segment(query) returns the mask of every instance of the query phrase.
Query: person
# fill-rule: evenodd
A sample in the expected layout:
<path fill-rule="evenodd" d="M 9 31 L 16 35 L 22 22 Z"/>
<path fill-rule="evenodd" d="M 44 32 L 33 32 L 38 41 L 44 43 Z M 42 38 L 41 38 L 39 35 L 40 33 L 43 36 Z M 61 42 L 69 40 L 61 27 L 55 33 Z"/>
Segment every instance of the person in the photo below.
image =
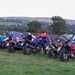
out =
<path fill-rule="evenodd" d="M 31 44 L 32 40 L 32 34 L 31 33 L 27 33 L 29 34 L 24 38 L 25 40 L 25 44 Z"/>
<path fill-rule="evenodd" d="M 64 44 L 64 47 L 67 53 L 68 52 L 70 51 L 70 46 L 68 45 L 69 41 L 68 39 Z"/>
<path fill-rule="evenodd" d="M 67 55 L 70 51 L 70 46 L 68 45 L 69 41 L 70 40 L 68 40 L 64 42 L 61 49 L 65 51 L 65 52 Z"/>
<path fill-rule="evenodd" d="M 30 33 L 28 33 L 27 38 L 28 40 L 32 40 L 32 34 Z"/>

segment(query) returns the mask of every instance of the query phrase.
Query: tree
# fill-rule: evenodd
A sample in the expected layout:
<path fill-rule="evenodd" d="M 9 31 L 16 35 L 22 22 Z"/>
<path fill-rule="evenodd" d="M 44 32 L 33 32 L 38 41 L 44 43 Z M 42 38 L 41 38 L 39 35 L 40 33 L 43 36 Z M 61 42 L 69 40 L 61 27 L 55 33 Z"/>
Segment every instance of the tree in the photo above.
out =
<path fill-rule="evenodd" d="M 37 32 L 40 32 L 41 28 L 41 23 L 40 23 L 37 21 L 33 21 L 31 22 L 30 22 L 26 25 L 28 25 L 28 30 L 26 31 L 35 33 Z"/>
<path fill-rule="evenodd" d="M 65 34 L 63 33 L 67 32 L 68 29 L 67 28 L 65 21 L 62 17 L 58 16 L 53 16 L 51 19 L 53 22 L 51 26 L 52 32 L 54 34 L 59 34 L 57 35 L 61 34 Z"/>

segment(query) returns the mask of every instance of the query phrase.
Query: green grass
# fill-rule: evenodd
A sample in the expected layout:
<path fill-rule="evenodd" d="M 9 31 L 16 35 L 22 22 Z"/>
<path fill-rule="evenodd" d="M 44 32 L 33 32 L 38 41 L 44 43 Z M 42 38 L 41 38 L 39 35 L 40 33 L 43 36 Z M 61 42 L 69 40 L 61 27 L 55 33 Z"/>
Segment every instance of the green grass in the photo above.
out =
<path fill-rule="evenodd" d="M 36 55 L 32 55 L 26 56 L 28 55 L 23 55 L 22 53 L 18 53 L 18 52 L 14 54 L 11 54 L 5 51 L 6 50 L 1 51 L 3 50 L 0 50 L 0 75 L 75 75 L 75 59 L 74 61 L 66 62 L 61 62 L 57 59 L 50 59 L 45 55 L 39 55 L 41 54 Z"/>

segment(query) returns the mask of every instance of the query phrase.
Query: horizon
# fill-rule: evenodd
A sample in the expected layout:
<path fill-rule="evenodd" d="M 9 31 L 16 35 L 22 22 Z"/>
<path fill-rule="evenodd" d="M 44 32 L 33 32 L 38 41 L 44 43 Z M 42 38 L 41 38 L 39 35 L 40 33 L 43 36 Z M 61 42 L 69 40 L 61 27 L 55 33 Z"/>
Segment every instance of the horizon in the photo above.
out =
<path fill-rule="evenodd" d="M 29 17 L 25 16 L 0 16 L 0 18 L 35 18 L 46 19 L 51 19 L 51 17 L 35 17 L 27 16 Z M 59 16 L 66 20 L 75 20 L 75 19 L 65 18 L 64 18 L 61 16 Z M 53 17 L 53 16 L 52 15 L 52 17 Z"/>

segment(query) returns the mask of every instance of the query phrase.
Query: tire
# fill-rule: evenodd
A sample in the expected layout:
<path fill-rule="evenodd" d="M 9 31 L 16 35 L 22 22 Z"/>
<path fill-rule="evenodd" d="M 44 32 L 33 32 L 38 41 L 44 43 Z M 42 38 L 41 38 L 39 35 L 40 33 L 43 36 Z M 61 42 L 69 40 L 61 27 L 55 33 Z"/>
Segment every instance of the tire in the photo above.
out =
<path fill-rule="evenodd" d="M 23 47 L 23 52 L 24 56 L 26 53 L 26 49 L 27 48 Z"/>
<path fill-rule="evenodd" d="M 30 55 L 32 52 L 30 48 L 25 48 L 24 46 L 23 51 L 24 56 L 25 54 Z"/>
<path fill-rule="evenodd" d="M 48 57 L 51 58 L 53 57 L 53 52 L 54 51 L 50 50 L 48 52 Z"/>
<path fill-rule="evenodd" d="M 26 48 L 26 54 L 29 55 L 32 53 L 31 49 L 30 48 Z"/>
<path fill-rule="evenodd" d="M 5 44 L 3 43 L 2 42 L 1 48 L 4 49 L 5 48 Z"/>
<path fill-rule="evenodd" d="M 58 56 L 58 55 L 57 51 L 53 51 L 54 58 L 57 58 Z"/>
<path fill-rule="evenodd" d="M 9 49 L 8 47 L 8 52 L 11 53 L 15 53 L 17 51 L 13 48 L 15 47 L 10 47 Z"/>
<path fill-rule="evenodd" d="M 35 49 L 33 49 L 32 52 L 33 54 L 37 54 L 37 50 Z"/>
<path fill-rule="evenodd" d="M 36 50 L 37 53 L 40 53 L 41 51 L 40 47 L 37 47 Z"/>
<path fill-rule="evenodd" d="M 59 57 L 61 61 L 69 61 L 70 57 L 69 59 L 69 54 L 68 53 L 64 53 L 66 52 L 62 50 L 63 51 L 60 51 Z"/>
<path fill-rule="evenodd" d="M 47 54 L 47 50 L 45 49 L 43 49 L 44 54 L 46 55 Z"/>

